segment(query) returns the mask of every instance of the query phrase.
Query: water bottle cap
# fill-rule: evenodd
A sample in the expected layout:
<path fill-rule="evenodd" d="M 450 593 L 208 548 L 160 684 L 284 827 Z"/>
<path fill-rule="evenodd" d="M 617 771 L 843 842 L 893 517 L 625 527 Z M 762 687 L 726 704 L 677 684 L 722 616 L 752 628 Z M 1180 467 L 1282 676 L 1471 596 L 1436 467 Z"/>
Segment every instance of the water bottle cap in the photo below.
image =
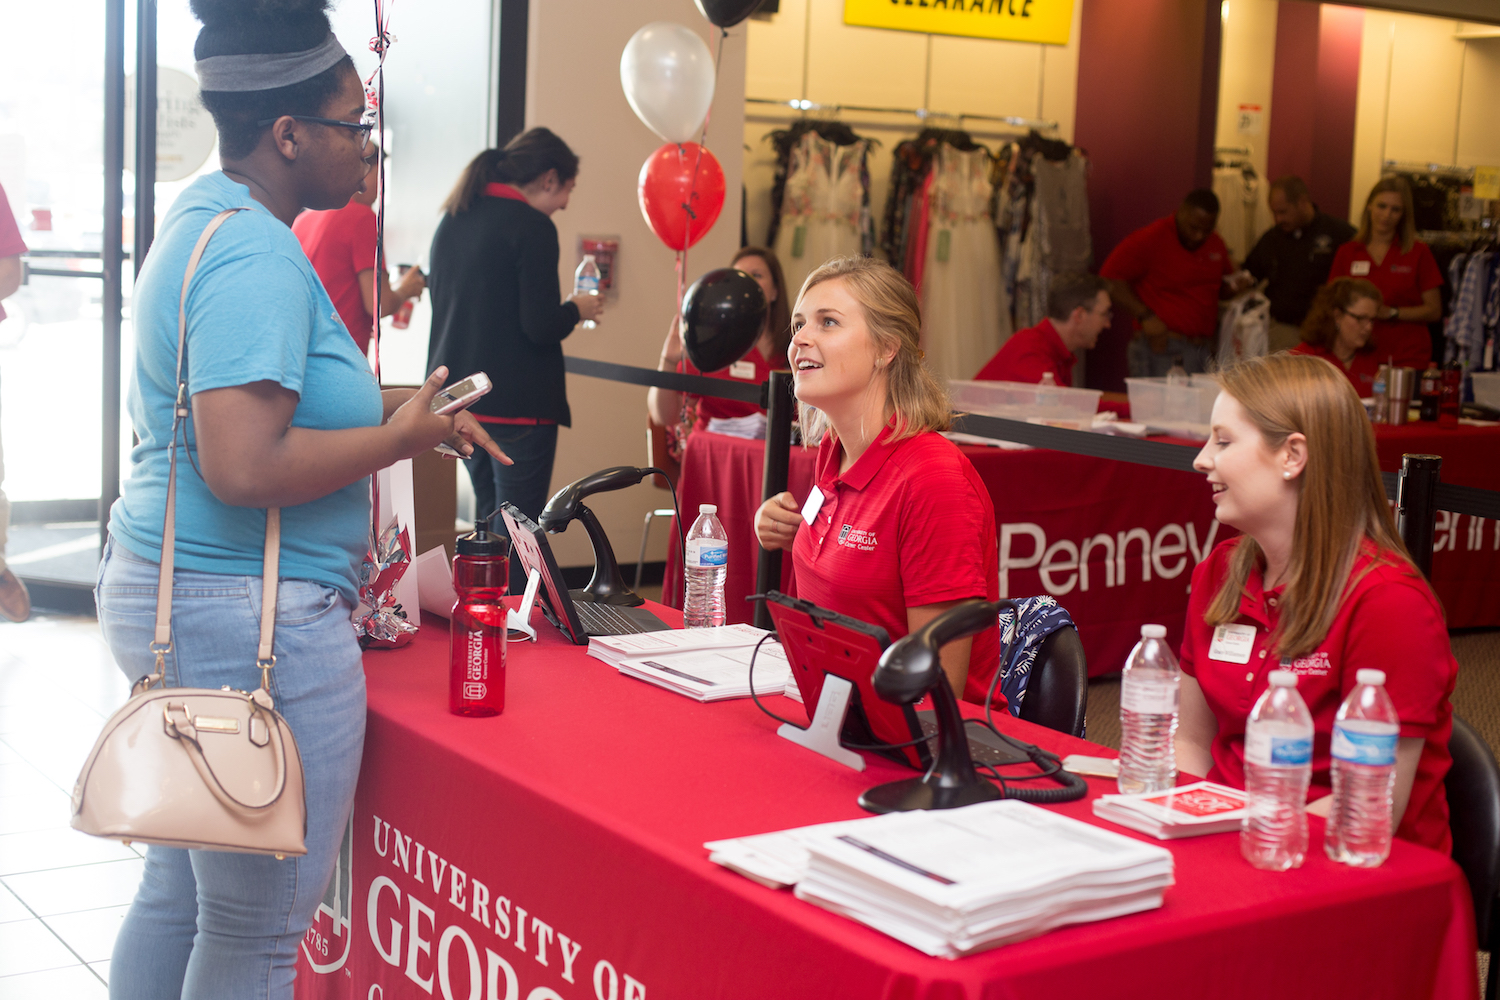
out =
<path fill-rule="evenodd" d="M 1163 639 L 1166 635 L 1166 627 L 1159 624 L 1146 624 L 1141 626 L 1140 635 L 1145 639 Z"/>
<path fill-rule="evenodd" d="M 459 556 L 492 557 L 509 555 L 509 538 L 489 532 L 489 518 L 483 518 L 476 521 L 474 532 L 457 537 L 455 549 Z"/>
<path fill-rule="evenodd" d="M 1386 680 L 1386 675 L 1383 670 L 1371 668 L 1363 668 L 1358 670 L 1356 675 L 1357 683 L 1361 685 L 1379 686 L 1383 686 Z"/>
<path fill-rule="evenodd" d="M 1272 687 L 1279 687 L 1296 688 L 1298 679 L 1294 672 L 1287 670 L 1274 670 L 1269 675 L 1269 682 Z"/>
<path fill-rule="evenodd" d="M 699 509 L 699 514 L 709 514 L 716 515 L 717 511 L 717 506 L 714 504 L 700 504 Z"/>

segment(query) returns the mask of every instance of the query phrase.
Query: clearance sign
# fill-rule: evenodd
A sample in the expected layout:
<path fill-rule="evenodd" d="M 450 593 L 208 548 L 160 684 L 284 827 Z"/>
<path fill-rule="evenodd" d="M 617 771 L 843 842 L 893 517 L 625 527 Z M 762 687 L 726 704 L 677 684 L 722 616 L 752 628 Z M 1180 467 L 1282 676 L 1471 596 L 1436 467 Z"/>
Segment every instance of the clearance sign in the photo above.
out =
<path fill-rule="evenodd" d="M 844 17 L 845 24 L 918 32 L 1063 45 L 1068 44 L 1075 0 L 845 0 Z"/>

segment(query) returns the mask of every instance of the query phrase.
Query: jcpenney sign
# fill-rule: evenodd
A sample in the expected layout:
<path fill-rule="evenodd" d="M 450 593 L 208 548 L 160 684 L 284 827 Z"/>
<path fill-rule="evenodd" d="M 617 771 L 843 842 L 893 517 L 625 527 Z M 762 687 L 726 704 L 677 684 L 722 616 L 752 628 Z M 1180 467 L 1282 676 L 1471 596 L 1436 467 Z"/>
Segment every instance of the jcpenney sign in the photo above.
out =
<path fill-rule="evenodd" d="M 1045 592 L 1055 597 L 1102 587 L 1111 588 L 1158 578 L 1168 580 L 1181 576 L 1206 557 L 1214 545 L 1220 524 L 1210 517 L 1203 530 L 1193 523 L 1167 523 L 1153 532 L 1142 526 L 1111 533 L 1099 533 L 1076 540 L 1064 538 L 1049 542 L 1045 529 L 1033 522 L 1004 523 L 999 528 L 999 596 L 1010 597 L 1011 571 L 1036 569 Z M 1021 584 L 1019 590 L 1026 594 L 1034 593 L 1034 588 Z"/>

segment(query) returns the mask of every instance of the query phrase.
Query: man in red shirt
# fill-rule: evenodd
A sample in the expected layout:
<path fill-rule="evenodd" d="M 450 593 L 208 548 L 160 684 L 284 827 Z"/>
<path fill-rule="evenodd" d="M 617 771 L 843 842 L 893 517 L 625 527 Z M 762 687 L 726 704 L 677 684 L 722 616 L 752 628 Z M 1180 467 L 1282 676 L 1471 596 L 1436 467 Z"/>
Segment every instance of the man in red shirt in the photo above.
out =
<path fill-rule="evenodd" d="M 1072 274 L 1055 277 L 1048 291 L 1048 316 L 1039 325 L 1016 332 L 978 373 L 975 379 L 1040 383 L 1049 372 L 1057 385 L 1071 387 L 1076 351 L 1093 349 L 1100 333 L 1111 324 L 1113 316 L 1107 281 L 1102 277 L 1086 274 Z"/>
<path fill-rule="evenodd" d="M 1131 376 L 1163 376 L 1179 361 L 1188 373 L 1203 372 L 1212 353 L 1218 322 L 1218 301 L 1248 288 L 1253 280 L 1243 275 L 1230 284 L 1223 280 L 1236 272 L 1226 245 L 1214 230 L 1219 215 L 1219 199 L 1211 190 L 1197 189 L 1188 193 L 1174 215 L 1159 219 L 1128 235 L 1110 254 L 1099 272 L 1110 281 L 1110 298 L 1135 318 L 1136 335 L 1129 347 L 1128 362 Z"/>
<path fill-rule="evenodd" d="M 0 188 L 0 300 L 10 297 L 20 287 L 22 276 L 22 263 L 19 256 L 27 251 L 3 188 Z M 6 565 L 5 552 L 9 521 L 9 501 L 0 488 L 0 615 L 13 621 L 22 621 L 29 617 L 31 605 L 28 592 L 24 584 Z M 0 449 L 0 487 L 4 478 L 3 449 Z M 4 320 L 6 313 L 0 306 L 0 321 Z"/>
<path fill-rule="evenodd" d="M 381 282 L 381 318 L 390 315 L 408 299 L 419 298 L 426 282 L 420 268 L 412 267 L 392 288 L 384 266 L 376 267 L 377 219 L 372 207 L 378 195 L 374 157 L 384 155 L 372 143 L 367 160 L 372 167 L 363 187 L 342 209 L 303 212 L 293 221 L 293 230 L 351 336 L 363 352 L 367 351 L 374 324 L 375 279 Z"/>

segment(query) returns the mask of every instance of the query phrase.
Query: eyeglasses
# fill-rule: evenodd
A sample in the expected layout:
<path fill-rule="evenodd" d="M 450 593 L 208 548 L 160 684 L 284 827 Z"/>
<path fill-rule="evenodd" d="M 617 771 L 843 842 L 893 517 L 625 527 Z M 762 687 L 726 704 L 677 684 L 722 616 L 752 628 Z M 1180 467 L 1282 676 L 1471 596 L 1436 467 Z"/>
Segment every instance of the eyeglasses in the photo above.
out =
<path fill-rule="evenodd" d="M 367 148 L 376 123 L 373 117 L 366 117 L 357 123 L 320 117 L 299 115 L 285 115 L 269 119 L 261 120 L 256 122 L 257 127 L 263 127 L 271 125 L 281 117 L 289 117 L 296 120 L 357 131 L 360 135 L 360 150 Z"/>
<path fill-rule="evenodd" d="M 1346 310 L 1340 309 L 1339 311 L 1349 318 L 1353 319 L 1362 326 L 1372 326 L 1376 319 L 1375 314 L 1357 314 Z"/>

